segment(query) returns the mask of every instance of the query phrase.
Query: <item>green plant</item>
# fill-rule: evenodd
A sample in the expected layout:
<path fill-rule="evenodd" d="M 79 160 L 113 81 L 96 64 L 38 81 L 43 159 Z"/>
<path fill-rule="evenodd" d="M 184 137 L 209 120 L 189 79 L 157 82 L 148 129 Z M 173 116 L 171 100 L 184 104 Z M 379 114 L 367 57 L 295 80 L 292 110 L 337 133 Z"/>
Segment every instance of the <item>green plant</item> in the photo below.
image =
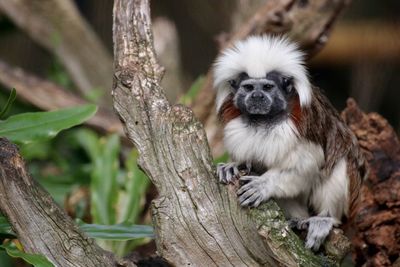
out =
<path fill-rule="evenodd" d="M 43 256 L 41 255 L 25 253 L 13 243 L 11 242 L 6 242 L 1 245 L 0 244 L 0 249 L 1 249 L 5 250 L 8 255 L 15 258 L 20 258 L 36 267 L 54 267 L 54 265 L 50 262 Z"/>
<path fill-rule="evenodd" d="M 6 103 L 4 107 L 0 112 L 0 120 L 6 116 L 10 109 L 12 105 L 16 98 L 16 92 L 15 88 L 13 88 Z"/>
<path fill-rule="evenodd" d="M 187 92 L 184 95 L 183 94 L 179 100 L 179 103 L 184 104 L 182 105 L 190 106 L 198 94 L 202 87 L 205 79 L 204 76 L 199 76 L 192 84 Z"/>
<path fill-rule="evenodd" d="M 138 168 L 136 164 L 137 156 L 136 149 L 129 152 L 124 163 L 124 169 L 119 165 L 120 145 L 120 141 L 118 135 L 113 135 L 106 137 L 100 137 L 92 131 L 85 129 L 81 129 L 76 136 L 78 142 L 83 146 L 91 161 L 91 180 L 90 184 L 91 202 L 91 212 L 93 223 L 103 225 L 119 225 L 119 230 L 124 229 L 126 226 L 133 225 L 139 222 L 139 216 L 142 211 L 144 198 L 149 184 L 149 180 Z M 108 241 L 98 241 L 105 248 L 111 250 L 118 255 L 123 256 L 137 245 L 146 240 L 132 240 L 132 238 L 128 238 L 121 242 Z M 130 232 L 134 236 L 136 233 Z"/>
<path fill-rule="evenodd" d="M 125 241 L 134 240 L 140 238 L 152 238 L 154 234 L 152 226 L 145 225 L 123 224 L 108 225 L 92 224 L 88 224 L 78 220 L 77 222 L 80 229 L 84 232 L 90 237 L 98 239 L 116 241 Z M 11 226 L 5 217 L 0 215 L 0 239 L 14 239 L 18 236 L 12 231 Z"/>
<path fill-rule="evenodd" d="M 0 136 L 5 137 L 14 142 L 20 144 L 27 144 L 33 142 L 37 142 L 49 139 L 55 136 L 61 131 L 72 127 L 76 125 L 80 124 L 94 115 L 97 109 L 95 105 L 85 105 L 83 106 L 70 108 L 47 112 L 32 112 L 15 115 L 9 117 L 5 120 L 0 122 Z"/>
<path fill-rule="evenodd" d="M 92 208 L 93 224 L 87 224 L 79 221 L 80 228 L 91 237 L 101 240 L 119 254 L 123 255 L 136 244 L 153 237 L 153 230 L 151 226 L 141 225 L 135 225 L 142 210 L 144 198 L 149 182 L 146 176 L 140 172 L 136 165 L 137 152 L 131 151 L 125 161 L 124 168 L 119 167 L 119 158 L 121 151 L 119 137 L 115 135 L 108 137 L 99 137 L 94 132 L 83 129 L 73 129 L 59 136 L 60 132 L 82 123 L 93 115 L 97 109 L 93 104 L 77 107 L 48 112 L 33 112 L 17 114 L 0 121 L 0 137 L 5 137 L 20 145 L 21 153 L 28 162 L 30 170 L 42 185 L 48 190 L 58 203 L 62 204 L 66 197 L 75 187 L 90 186 L 92 193 Z M 43 256 L 27 254 L 19 247 L 8 241 L 16 238 L 6 218 L 0 216 L 0 262 L 10 262 L 5 256 L 4 252 L 13 257 L 19 257 L 36 266 L 53 266 Z M 16 92 L 13 90 L 0 113 L 2 119 L 6 116 L 16 97 Z M 83 158 L 81 154 L 82 146 L 88 155 Z M 78 218 L 84 216 L 84 211 L 80 212 L 76 211 Z M 45 168 L 53 170 L 45 172 Z"/>

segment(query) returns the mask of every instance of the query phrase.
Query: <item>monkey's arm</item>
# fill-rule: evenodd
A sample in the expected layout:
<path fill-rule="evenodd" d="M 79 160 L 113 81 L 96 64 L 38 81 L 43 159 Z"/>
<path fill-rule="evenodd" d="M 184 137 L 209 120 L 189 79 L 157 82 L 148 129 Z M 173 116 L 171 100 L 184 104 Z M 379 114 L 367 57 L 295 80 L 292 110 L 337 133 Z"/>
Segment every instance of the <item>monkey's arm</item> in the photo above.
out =
<path fill-rule="evenodd" d="M 264 173 L 260 176 L 244 176 L 239 179 L 245 184 L 238 190 L 239 200 L 242 206 L 248 206 L 257 207 L 260 203 L 272 198 L 290 198 L 298 196 L 300 193 L 309 191 L 312 184 L 314 184 L 316 179 L 319 179 L 320 168 L 325 164 L 325 157 L 321 146 L 314 143 L 306 142 L 300 142 L 287 154 L 278 161 Z"/>
<path fill-rule="evenodd" d="M 271 198 L 289 198 L 297 196 L 301 193 L 309 189 L 311 180 L 316 178 L 302 173 L 297 169 L 293 168 L 284 170 L 276 169 L 271 169 L 260 176 L 241 176 L 240 181 L 245 184 L 239 189 L 237 193 L 239 196 L 239 201 L 242 206 L 247 206 L 256 207 L 261 203 Z"/>

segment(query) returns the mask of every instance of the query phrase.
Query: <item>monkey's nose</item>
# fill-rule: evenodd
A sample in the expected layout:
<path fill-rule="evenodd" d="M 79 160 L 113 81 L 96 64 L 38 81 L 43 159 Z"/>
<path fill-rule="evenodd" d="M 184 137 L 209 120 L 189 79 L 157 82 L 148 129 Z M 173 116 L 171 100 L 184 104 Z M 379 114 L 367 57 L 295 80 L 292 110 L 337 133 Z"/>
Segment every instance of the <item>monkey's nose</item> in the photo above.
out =
<path fill-rule="evenodd" d="M 252 99 L 253 98 L 258 98 L 263 99 L 264 98 L 264 94 L 263 94 L 260 92 L 256 92 L 258 91 L 254 92 L 251 94 Z"/>

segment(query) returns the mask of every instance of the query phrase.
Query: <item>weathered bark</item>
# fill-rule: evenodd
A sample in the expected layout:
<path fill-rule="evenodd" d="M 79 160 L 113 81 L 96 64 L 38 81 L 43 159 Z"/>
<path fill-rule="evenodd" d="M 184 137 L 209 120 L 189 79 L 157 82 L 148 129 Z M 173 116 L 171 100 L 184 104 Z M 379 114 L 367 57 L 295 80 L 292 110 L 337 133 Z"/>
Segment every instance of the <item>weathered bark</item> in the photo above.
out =
<path fill-rule="evenodd" d="M 112 59 L 107 51 L 88 24 L 82 17 L 71 0 L 45 0 L 40 1 L 22 0 L 0 0 L 0 9 L 8 16 L 33 39 L 58 57 L 65 66 L 72 79 L 80 91 L 85 95 L 94 89 L 102 89 L 105 93 L 111 86 L 112 78 Z M 110 98 L 105 95 L 103 99 L 106 100 Z"/>
<path fill-rule="evenodd" d="M 306 51 L 309 57 L 315 55 L 326 43 L 333 24 L 343 8 L 351 1 L 347 0 L 339 0 L 335 1 L 327 0 L 311 0 L 307 1 L 297 0 L 272 0 L 266 2 L 249 20 L 233 33 L 229 34 L 226 40 L 222 41 L 220 46 L 225 47 L 231 45 L 234 41 L 242 39 L 249 35 L 268 33 L 284 33 L 292 39 L 299 43 L 302 50 Z M 216 116 L 213 110 L 215 95 L 212 85 L 212 72 L 209 70 L 204 84 L 192 106 L 193 111 L 200 120 L 205 126 L 211 147 L 214 155 L 220 155 L 222 151 L 221 146 L 221 140 L 222 136 L 220 132 L 216 127 Z"/>
<path fill-rule="evenodd" d="M 87 104 L 87 101 L 57 85 L 49 81 L 43 80 L 35 76 L 20 69 L 9 66 L 0 60 L 0 83 L 4 85 L 6 89 L 11 90 L 12 88 L 16 88 L 18 96 L 24 100 L 43 110 L 52 110 Z M 119 133 L 121 137 L 125 138 L 122 126 L 117 116 L 109 110 L 99 107 L 98 111 L 92 118 L 85 122 L 88 125 L 106 133 L 115 132 Z"/>
<path fill-rule="evenodd" d="M 362 199 L 355 222 L 356 232 L 353 242 L 354 248 L 354 258 L 357 266 L 395 266 L 395 261 L 400 261 L 400 172 L 400 143 L 397 135 L 393 129 L 386 120 L 379 115 L 375 113 L 366 114 L 362 113 L 353 100 L 350 100 L 342 115 L 358 138 L 361 148 L 365 151 L 366 157 L 369 167 L 369 174 L 367 179 L 362 188 Z"/>
<path fill-rule="evenodd" d="M 114 8 L 114 38 L 115 72 L 113 93 L 115 109 L 125 125 L 126 133 L 140 152 L 139 163 L 159 190 L 159 198 L 154 201 L 152 209 L 158 253 L 170 263 L 176 266 L 192 265 L 197 266 L 273 266 L 281 264 L 287 266 L 321 266 L 323 260 L 304 248 L 302 242 L 289 228 L 275 202 L 268 202 L 258 210 L 247 211 L 237 204 L 235 186 L 224 186 L 218 183 L 204 130 L 192 111 L 181 105 L 170 106 L 159 84 L 163 74 L 163 69 L 158 63 L 154 51 L 148 0 L 116 0 Z"/>
<path fill-rule="evenodd" d="M 115 266 L 115 261 L 113 256 L 109 253 L 101 249 L 93 240 L 88 238 L 79 230 L 77 226 L 53 200 L 50 195 L 41 188 L 29 175 L 25 168 L 24 160 L 19 155 L 17 147 L 5 139 L 0 137 L 0 210 L 9 220 L 12 226 L 24 248 L 28 253 L 41 254 L 45 256 L 56 266 L 69 267 L 84 267 Z"/>

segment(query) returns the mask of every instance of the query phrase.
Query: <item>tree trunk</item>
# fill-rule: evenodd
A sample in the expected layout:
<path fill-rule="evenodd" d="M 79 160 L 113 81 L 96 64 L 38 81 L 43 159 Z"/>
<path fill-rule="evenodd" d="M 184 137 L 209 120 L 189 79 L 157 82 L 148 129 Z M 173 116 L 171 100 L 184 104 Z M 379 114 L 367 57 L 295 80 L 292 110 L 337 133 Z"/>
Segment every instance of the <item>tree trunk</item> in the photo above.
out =
<path fill-rule="evenodd" d="M 16 233 L 26 252 L 45 255 L 55 266 L 70 267 L 84 267 L 115 266 L 115 261 L 113 256 L 100 248 L 93 240 L 88 238 L 79 230 L 77 226 L 53 200 L 50 195 L 39 186 L 30 176 L 26 170 L 23 159 L 19 155 L 17 147 L 4 138 L 0 138 L 0 210 L 7 217 Z"/>
<path fill-rule="evenodd" d="M 289 228 L 276 204 L 272 201 L 266 204 L 260 209 L 249 212 L 237 204 L 235 186 L 224 186 L 218 183 L 204 130 L 192 111 L 181 105 L 170 106 L 159 84 L 163 74 L 163 69 L 157 62 L 154 50 L 151 26 L 150 12 L 147 0 L 116 0 L 114 8 L 114 29 L 115 73 L 113 90 L 114 106 L 124 124 L 128 138 L 132 140 L 140 153 L 139 163 L 159 190 L 159 198 L 153 202 L 153 219 L 156 233 L 157 252 L 170 263 L 175 266 L 191 265 L 196 266 L 273 266 L 281 264 L 287 266 L 321 266 L 323 259 L 316 256 L 310 251 L 305 249 L 301 241 Z"/>

